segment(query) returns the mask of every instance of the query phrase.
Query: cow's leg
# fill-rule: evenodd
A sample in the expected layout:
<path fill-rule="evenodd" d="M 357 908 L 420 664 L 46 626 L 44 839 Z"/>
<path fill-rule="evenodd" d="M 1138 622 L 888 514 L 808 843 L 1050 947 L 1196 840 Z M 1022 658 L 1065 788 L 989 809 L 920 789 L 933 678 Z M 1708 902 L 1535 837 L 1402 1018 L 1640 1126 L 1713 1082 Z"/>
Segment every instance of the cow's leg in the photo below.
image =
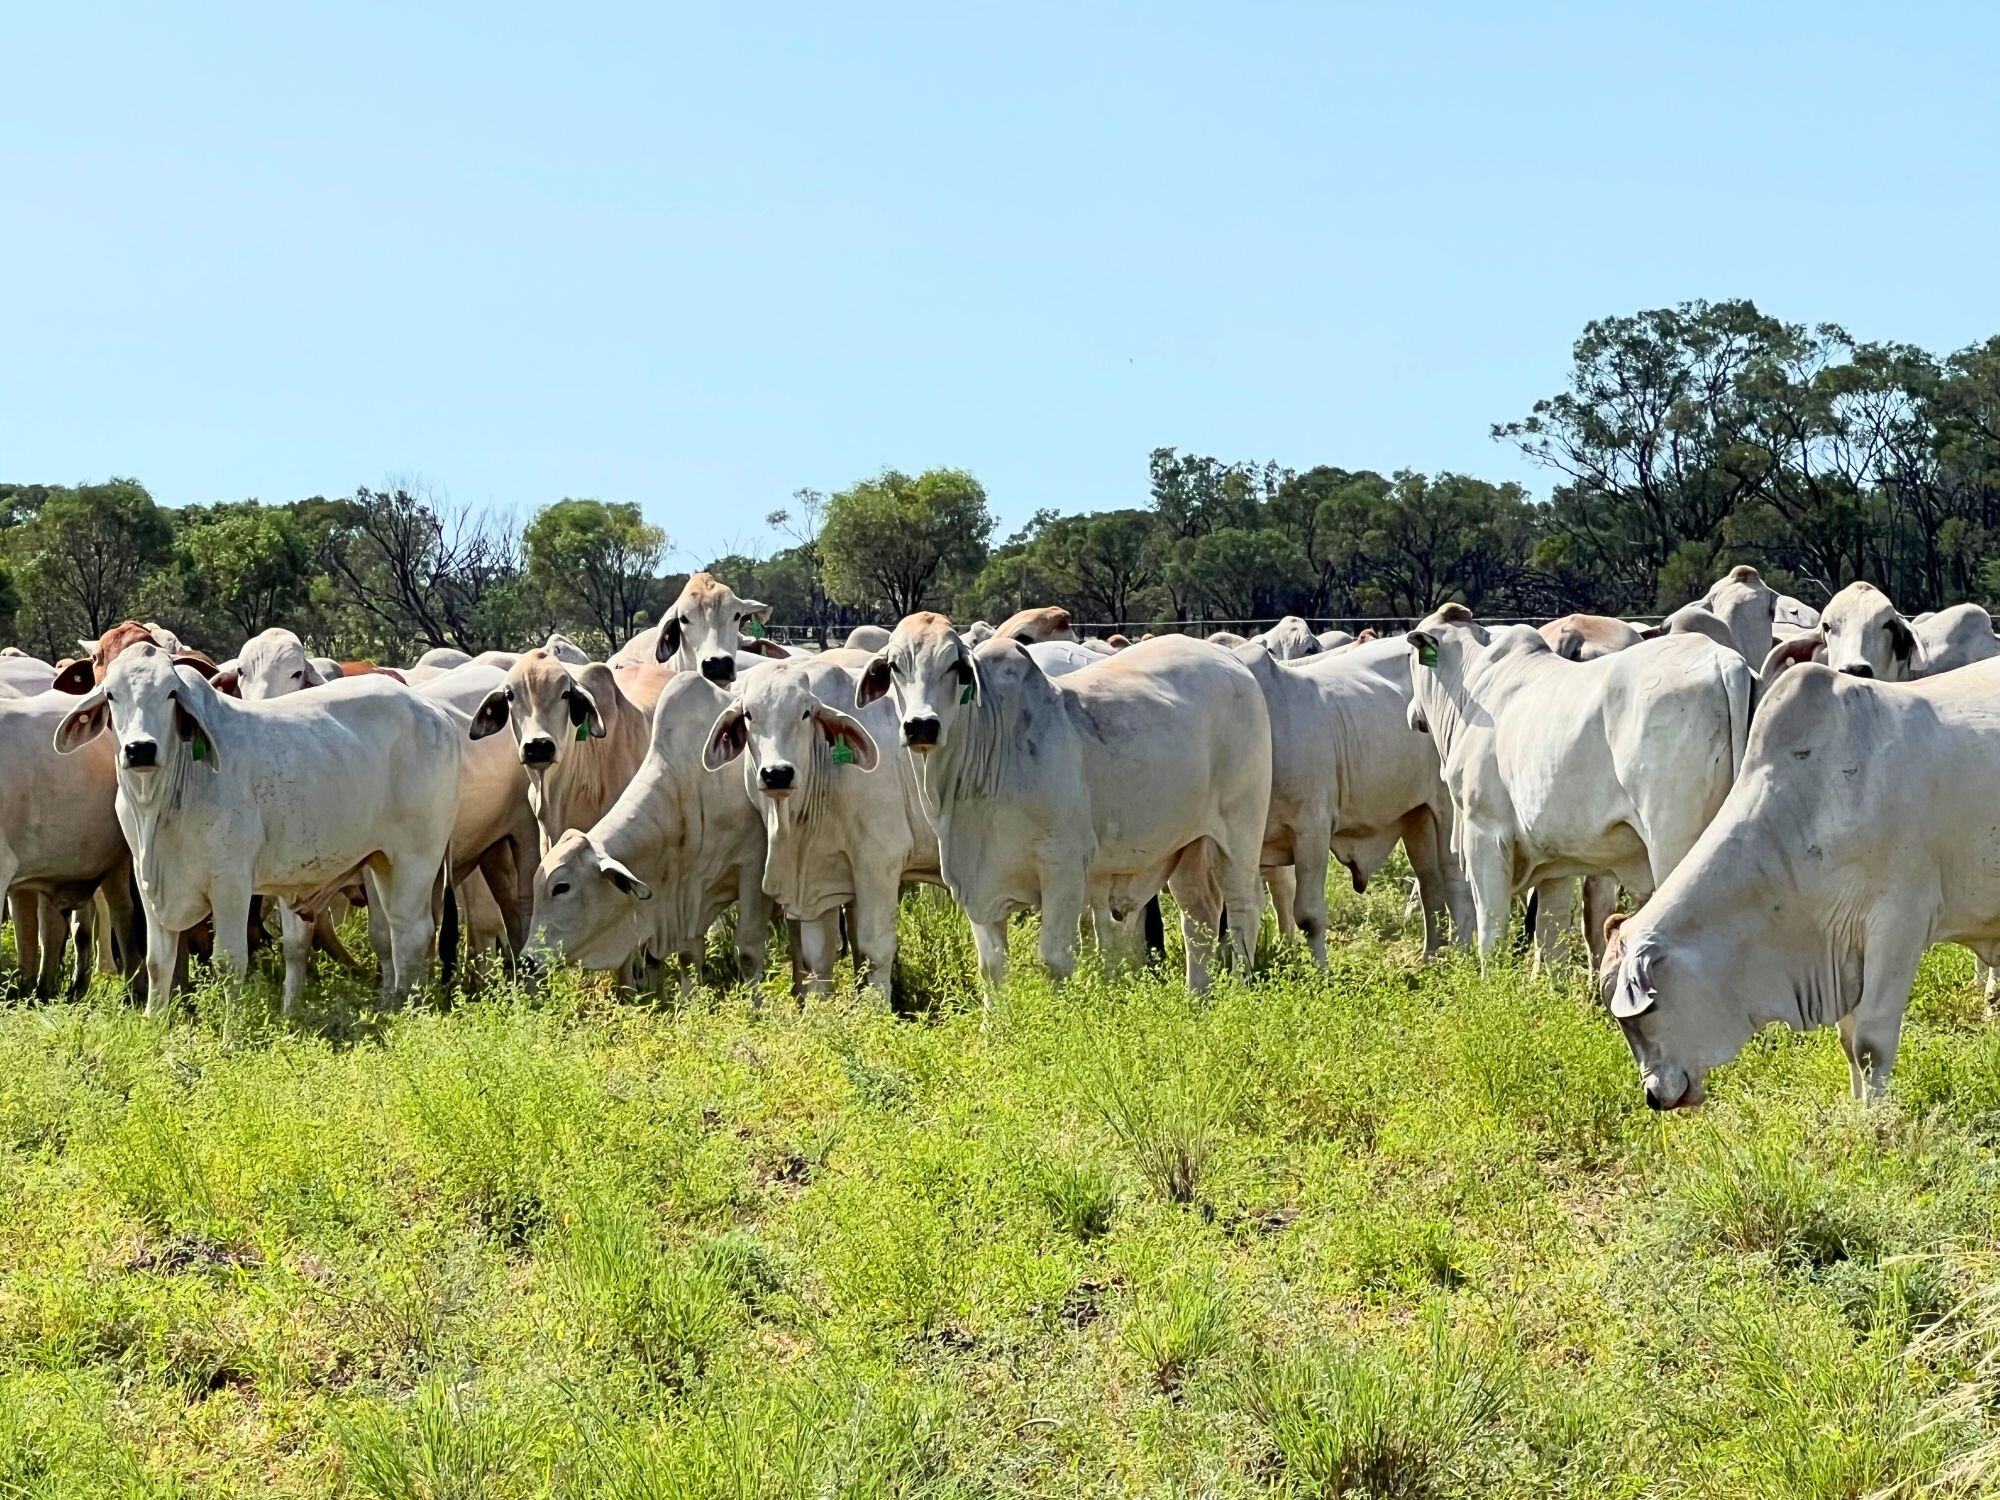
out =
<path fill-rule="evenodd" d="M 1502 836 L 1472 828 L 1462 829 L 1467 869 L 1476 917 L 1477 943 L 1483 966 L 1503 943 L 1510 920 L 1513 891 L 1513 861 L 1511 844 Z"/>
<path fill-rule="evenodd" d="M 1440 827 L 1427 809 L 1420 809 L 1404 820 L 1401 830 L 1402 841 L 1413 870 L 1418 902 L 1422 909 L 1425 926 L 1425 956 L 1434 955 L 1448 939 L 1463 946 L 1471 941 L 1470 903 L 1461 874 L 1457 877 L 1458 891 L 1452 891 L 1446 862 L 1456 872 L 1457 858 L 1443 848 Z"/>
<path fill-rule="evenodd" d="M 1861 1003 L 1839 1023 L 1843 1046 L 1848 1056 L 1854 1097 L 1859 1101 L 1885 1098 L 1900 1040 L 1901 1026 L 1924 949 L 1922 940 L 1912 941 L 1908 934 L 1871 929 L 1864 938 Z"/>
<path fill-rule="evenodd" d="M 1561 947 L 1573 923 L 1575 908 L 1575 880 L 1568 878 L 1538 882 L 1535 888 L 1537 914 L 1534 934 L 1534 971 L 1540 973 L 1560 956 Z"/>
<path fill-rule="evenodd" d="M 804 972 L 804 993 L 821 997 L 830 991 L 840 948 L 841 910 L 837 907 L 815 918 L 798 923 L 801 962 Z"/>
<path fill-rule="evenodd" d="M 1328 914 L 1326 890 L 1330 864 L 1330 851 L 1326 837 L 1315 839 L 1301 837 L 1295 843 L 1293 914 L 1297 929 L 1304 938 L 1317 965 L 1323 969 L 1327 964 L 1327 936 Z"/>
<path fill-rule="evenodd" d="M 0 891 L 5 891 L 5 905 L 13 925 L 20 987 L 22 993 L 37 993 L 40 975 L 40 916 L 41 898 L 30 893 L 5 890 L 12 880 L 13 870 L 9 861 L 9 867 L 0 868 Z"/>
<path fill-rule="evenodd" d="M 1083 872 L 1066 867 L 1044 866 L 1038 871 L 1041 895 L 1038 953 L 1043 966 L 1057 979 L 1068 979 L 1075 970 L 1076 951 L 1083 911 L 1087 903 Z"/>
<path fill-rule="evenodd" d="M 182 966 L 184 948 L 181 934 L 168 928 L 148 912 L 146 916 L 146 960 L 147 990 L 145 1013 L 150 1018 L 161 1018 L 167 1013 L 172 996 L 177 973 Z"/>
<path fill-rule="evenodd" d="M 362 966 L 346 948 L 339 934 L 339 923 L 350 908 L 344 896 L 334 895 L 315 913 L 311 939 L 317 948 L 329 954 L 341 967 L 354 972 L 361 972 Z"/>
<path fill-rule="evenodd" d="M 1169 877 L 1169 887 L 1182 909 L 1182 929 L 1186 952 L 1186 983 L 1196 994 L 1206 994 L 1211 982 L 1211 964 L 1224 901 L 1202 847 L 1198 845 L 1183 853 Z"/>
<path fill-rule="evenodd" d="M 92 904 L 87 901 L 74 912 L 59 912 L 63 931 L 67 932 L 73 918 L 74 925 L 75 961 L 67 984 L 63 989 L 71 1001 L 82 999 L 87 990 L 95 968 L 94 948 L 96 933 L 91 919 Z"/>
<path fill-rule="evenodd" d="M 1584 933 L 1590 957 L 1592 976 L 1601 971 L 1606 943 L 1604 928 L 1607 919 L 1616 911 L 1620 883 L 1612 876 L 1593 875 L 1583 881 L 1583 917 Z"/>
<path fill-rule="evenodd" d="M 1004 983 L 1007 969 L 1007 921 L 1004 916 L 996 921 L 971 923 L 982 983 L 984 1008 L 989 1012 Z"/>
<path fill-rule="evenodd" d="M 436 931 L 433 909 L 434 863 L 427 869 L 411 855 L 391 862 L 388 869 L 370 889 L 371 899 L 380 891 L 389 928 L 394 976 L 386 995 L 390 1008 L 399 1008 L 426 974 Z"/>
<path fill-rule="evenodd" d="M 37 991 L 53 997 L 69 988 L 63 982 L 62 972 L 71 938 L 71 914 L 52 897 L 43 897 L 38 920 L 40 959 L 37 982 Z M 88 940 L 80 925 L 77 935 L 78 963 L 88 964 Z"/>
<path fill-rule="evenodd" d="M 747 866 L 739 872 L 737 908 L 734 937 L 738 977 L 745 984 L 756 984 L 762 977 L 765 969 L 766 953 L 773 916 L 773 904 L 761 889 L 761 868 Z M 795 990 L 799 980 L 795 971 Z"/>
<path fill-rule="evenodd" d="M 316 922 L 301 916 L 290 901 L 280 901 L 279 912 L 284 971 L 281 1014 L 288 1019 L 295 1016 L 309 970 Z"/>
<path fill-rule="evenodd" d="M 227 878 L 212 878 L 209 891 L 213 924 L 212 964 L 232 990 L 238 988 L 248 970 L 250 949 L 249 933 L 252 893 L 246 880 Z"/>
<path fill-rule="evenodd" d="M 893 967 L 897 949 L 897 918 L 901 871 L 870 872 L 869 878 L 857 881 L 855 899 L 849 908 L 850 928 L 859 982 L 878 992 L 885 1005 L 892 1000 Z"/>
<path fill-rule="evenodd" d="M 136 898 L 136 891 L 127 871 L 116 870 L 100 885 L 92 904 L 93 918 L 101 911 L 102 921 L 98 943 L 100 964 L 108 960 L 115 963 L 117 972 L 132 990 L 139 989 L 145 970 L 145 923 Z"/>
<path fill-rule="evenodd" d="M 1280 938 L 1289 941 L 1296 938 L 1300 931 L 1296 910 L 1300 878 L 1299 869 L 1294 865 L 1286 865 L 1263 872 L 1265 884 L 1268 888 Z"/>
<path fill-rule="evenodd" d="M 505 959 L 511 973 L 516 958 L 526 944 L 532 903 L 531 875 L 525 879 L 519 853 L 512 839 L 504 839 L 490 852 L 480 867 L 499 910 L 505 931 Z"/>

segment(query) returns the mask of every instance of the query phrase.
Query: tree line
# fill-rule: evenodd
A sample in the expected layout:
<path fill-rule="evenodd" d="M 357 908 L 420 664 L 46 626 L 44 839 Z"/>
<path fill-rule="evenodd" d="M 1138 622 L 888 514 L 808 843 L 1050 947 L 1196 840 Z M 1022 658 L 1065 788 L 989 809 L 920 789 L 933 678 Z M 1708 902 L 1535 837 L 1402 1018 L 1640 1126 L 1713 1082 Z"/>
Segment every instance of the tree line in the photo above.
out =
<path fill-rule="evenodd" d="M 1944 356 L 1908 344 L 1859 342 L 1837 325 L 1787 323 L 1741 301 L 1695 302 L 1592 322 L 1575 343 L 1564 388 L 1491 430 L 1551 477 L 1549 497 L 1467 474 L 1287 466 L 1157 448 L 1148 458 L 1145 494 L 1122 508 L 1039 512 L 1002 540 L 983 486 L 966 470 L 884 471 L 831 494 L 803 489 L 765 517 L 771 550 L 713 558 L 708 567 L 774 608 L 775 621 L 821 639 L 927 607 L 967 620 L 1052 602 L 1109 627 L 1255 621 L 1295 612 L 1316 620 L 1417 617 L 1453 598 L 1488 616 L 1663 612 L 1695 596 L 1732 563 L 1753 561 L 1776 586 L 1815 602 L 1857 576 L 1872 579 L 1910 610 L 1992 597 L 2000 588 L 1992 544 L 2000 527 L 2000 336 Z M 273 624 L 289 624 L 325 653 L 405 661 L 429 646 L 511 647 L 558 629 L 606 650 L 657 616 L 687 576 L 666 569 L 670 541 L 634 504 L 570 497 L 536 510 L 526 521 L 444 505 L 418 488 L 358 489 L 349 497 L 162 507 L 132 478 L 85 485 L 0 484 L 0 634 L 52 659 L 127 616 L 160 620 L 187 638 L 223 647 Z"/>

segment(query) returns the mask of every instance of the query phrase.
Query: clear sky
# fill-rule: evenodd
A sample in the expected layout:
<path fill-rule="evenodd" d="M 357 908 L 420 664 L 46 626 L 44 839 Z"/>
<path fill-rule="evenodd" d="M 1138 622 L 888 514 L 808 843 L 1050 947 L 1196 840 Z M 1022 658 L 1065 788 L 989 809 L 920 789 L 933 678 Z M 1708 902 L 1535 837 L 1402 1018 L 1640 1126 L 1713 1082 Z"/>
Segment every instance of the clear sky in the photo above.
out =
<path fill-rule="evenodd" d="M 767 546 L 761 517 L 801 485 L 832 489 L 886 465 L 972 468 L 1009 529 L 1035 509 L 1140 503 L 1148 449 L 1166 443 L 1220 456 L 1536 478 L 1487 431 L 1561 385 L 1569 345 L 1587 318 L 1702 296 L 1750 295 L 1771 312 L 1948 350 L 2000 330 L 2000 110 L 1993 101 L 2000 14 L 1976 5 L 707 5 L 209 4 L 36 6 L 9 11 L 0 112 L 0 478 L 65 482 L 130 473 L 166 503 L 303 496 L 418 475 L 456 502 L 522 510 L 568 494 L 637 501 L 672 533 L 683 565 L 730 545 Z"/>

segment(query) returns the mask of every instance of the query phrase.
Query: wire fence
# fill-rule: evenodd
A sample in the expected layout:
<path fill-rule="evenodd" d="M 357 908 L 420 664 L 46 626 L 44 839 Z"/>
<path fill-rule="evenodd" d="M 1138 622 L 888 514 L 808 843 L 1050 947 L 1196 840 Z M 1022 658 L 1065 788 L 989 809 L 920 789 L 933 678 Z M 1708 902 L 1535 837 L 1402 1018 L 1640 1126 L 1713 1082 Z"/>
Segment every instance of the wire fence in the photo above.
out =
<path fill-rule="evenodd" d="M 1136 641 L 1143 635 L 1173 633 L 1205 636 L 1224 631 L 1251 637 L 1277 624 L 1289 616 L 1250 619 L 1154 620 L 1115 622 L 1071 621 L 1071 627 L 1078 635 L 1103 637 L 1118 633 Z M 1338 629 L 1358 635 L 1365 629 L 1372 629 L 1379 635 L 1403 634 L 1415 627 L 1423 616 L 1342 616 L 1338 617 L 1300 617 L 1315 634 Z M 817 643 L 820 634 L 811 628 L 780 624 L 767 627 L 768 634 L 787 645 Z M 1539 627 L 1564 616 L 1503 617 L 1480 616 L 1480 623 L 1490 625 L 1522 624 Z M 1649 626 L 1664 622 L 1661 615 L 1620 616 L 1633 624 Z M 826 633 L 830 644 L 839 644 L 853 627 L 832 627 Z"/>

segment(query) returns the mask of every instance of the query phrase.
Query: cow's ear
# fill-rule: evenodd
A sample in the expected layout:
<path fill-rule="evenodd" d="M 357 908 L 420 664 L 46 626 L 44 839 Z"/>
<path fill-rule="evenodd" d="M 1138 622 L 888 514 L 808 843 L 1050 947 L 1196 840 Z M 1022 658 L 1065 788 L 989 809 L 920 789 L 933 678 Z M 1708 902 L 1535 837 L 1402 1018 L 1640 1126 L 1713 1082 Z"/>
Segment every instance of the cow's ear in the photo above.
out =
<path fill-rule="evenodd" d="M 761 622 L 768 620 L 773 608 L 770 604 L 759 601 L 739 599 L 737 607 L 739 624 L 745 620 L 754 618 Z"/>
<path fill-rule="evenodd" d="M 94 655 L 98 645 L 98 641 L 78 637 L 77 642 L 80 655 L 85 658 L 89 658 Z"/>
<path fill-rule="evenodd" d="M 195 697 L 197 690 L 190 685 L 185 685 L 173 694 L 176 730 L 189 756 L 206 767 L 212 775 L 221 769 L 219 750 L 199 709 L 191 707 L 189 700 Z"/>
<path fill-rule="evenodd" d="M 1888 626 L 1892 650 L 1897 659 L 1907 667 L 1915 655 L 1917 641 L 1913 631 L 1900 615 L 1891 615 Z"/>
<path fill-rule="evenodd" d="M 1427 667 L 1436 667 L 1438 660 L 1438 643 L 1436 637 L 1428 631 L 1414 630 L 1407 635 L 1406 639 L 1414 650 L 1417 664 Z"/>
<path fill-rule="evenodd" d="M 1629 913 L 1615 912 L 1606 917 L 1603 926 L 1603 934 L 1608 958 L 1612 945 L 1617 942 L 1617 934 L 1630 917 Z"/>
<path fill-rule="evenodd" d="M 607 854 L 601 857 L 601 874 L 618 889 L 625 894 L 641 901 L 650 900 L 653 893 L 650 886 L 638 877 L 629 868 Z"/>
<path fill-rule="evenodd" d="M 594 696 L 579 682 L 573 680 L 567 692 L 568 712 L 571 724 L 591 737 L 601 739 L 605 737 L 606 731 L 604 720 Z"/>
<path fill-rule="evenodd" d="M 879 752 L 873 738 L 859 721 L 831 706 L 820 705 L 813 714 L 817 726 L 840 761 L 857 765 L 865 772 L 873 772 L 879 763 Z"/>
<path fill-rule="evenodd" d="M 704 749 L 703 760 L 704 768 L 710 771 L 718 770 L 741 755 L 747 747 L 747 719 L 741 704 L 732 704 L 720 714 L 712 728 Z"/>
<path fill-rule="evenodd" d="M 211 687 L 220 694 L 240 699 L 240 668 L 232 664 L 219 669 L 209 680 Z"/>
<path fill-rule="evenodd" d="M 301 678 L 302 686 L 307 687 L 325 686 L 326 680 L 308 657 L 304 664 Z"/>
<path fill-rule="evenodd" d="M 745 637 L 739 643 L 738 650 L 745 653 L 755 654 L 778 660 L 788 659 L 789 653 L 781 646 L 765 637 Z"/>
<path fill-rule="evenodd" d="M 978 674 L 970 655 L 961 645 L 960 649 L 954 664 L 954 671 L 961 690 L 960 703 L 974 703 L 979 700 L 980 688 Z"/>
<path fill-rule="evenodd" d="M 1817 631 L 1775 644 L 1766 657 L 1759 674 L 1759 694 L 1768 693 L 1776 678 L 1791 667 L 1813 660 L 1825 646 L 1823 636 Z"/>
<path fill-rule="evenodd" d="M 1379 638 L 1377 633 L 1371 626 L 1363 630 L 1356 638 L 1356 644 L 1373 641 Z"/>
<path fill-rule="evenodd" d="M 678 617 L 671 615 L 660 624 L 656 646 L 656 660 L 663 663 L 672 661 L 679 651 L 682 637 L 682 626 Z"/>
<path fill-rule="evenodd" d="M 1610 952 L 1606 957 L 1606 998 L 1609 1010 L 1614 1019 L 1627 1022 L 1644 1015 L 1654 1008 L 1658 1001 L 1653 974 L 1655 952 L 1649 935 L 1642 935 L 1638 944 L 1628 948 L 1621 941 L 1619 953 L 1614 963 Z"/>
<path fill-rule="evenodd" d="M 52 690 L 74 695 L 88 694 L 95 684 L 95 675 L 92 662 L 87 656 L 71 662 L 57 674 L 52 684 Z"/>
<path fill-rule="evenodd" d="M 1635 627 L 1641 640 L 1651 640 L 1660 638 L 1670 633 L 1670 626 L 1664 622 L 1648 625 Z"/>
<path fill-rule="evenodd" d="M 109 721 L 109 706 L 102 686 L 97 686 L 85 693 L 80 702 L 65 715 L 56 728 L 53 742 L 56 752 L 62 754 L 72 753 L 104 731 Z"/>
<path fill-rule="evenodd" d="M 206 681 L 212 679 L 218 671 L 218 665 L 204 654 L 193 652 L 183 652 L 174 655 L 172 659 L 173 665 L 190 669 Z"/>
<path fill-rule="evenodd" d="M 865 708 L 888 693 L 891 685 L 891 669 L 887 654 L 877 654 L 871 659 L 862 673 L 857 685 L 855 702 L 858 708 Z"/>
<path fill-rule="evenodd" d="M 479 740 L 501 731 L 508 725 L 510 712 L 507 687 L 493 689 L 481 703 L 472 720 L 469 733 L 469 739 Z"/>

